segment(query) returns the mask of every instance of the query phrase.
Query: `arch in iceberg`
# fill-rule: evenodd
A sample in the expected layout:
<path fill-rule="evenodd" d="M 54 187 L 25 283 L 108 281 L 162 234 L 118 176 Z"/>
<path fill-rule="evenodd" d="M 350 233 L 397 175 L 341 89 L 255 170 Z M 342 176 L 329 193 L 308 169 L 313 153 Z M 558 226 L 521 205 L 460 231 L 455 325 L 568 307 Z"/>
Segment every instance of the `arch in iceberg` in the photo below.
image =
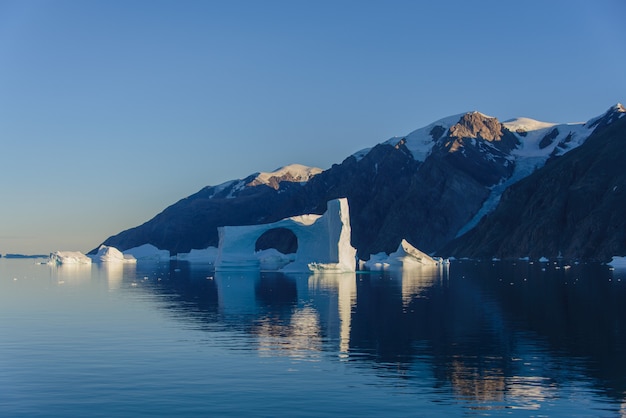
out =
<path fill-rule="evenodd" d="M 351 245 L 350 238 L 351 233 L 348 201 L 345 197 L 327 202 L 327 211 L 322 215 L 316 215 L 310 214 L 292 217 L 268 224 L 241 226 L 224 226 L 218 228 L 219 240 L 218 252 L 215 264 L 216 271 L 259 269 L 259 260 L 255 252 L 255 246 L 258 238 L 268 230 L 283 228 L 293 231 L 298 241 L 298 247 L 294 261 L 283 267 L 280 271 L 295 272 L 323 270 L 336 271 L 356 271 L 356 249 Z"/>

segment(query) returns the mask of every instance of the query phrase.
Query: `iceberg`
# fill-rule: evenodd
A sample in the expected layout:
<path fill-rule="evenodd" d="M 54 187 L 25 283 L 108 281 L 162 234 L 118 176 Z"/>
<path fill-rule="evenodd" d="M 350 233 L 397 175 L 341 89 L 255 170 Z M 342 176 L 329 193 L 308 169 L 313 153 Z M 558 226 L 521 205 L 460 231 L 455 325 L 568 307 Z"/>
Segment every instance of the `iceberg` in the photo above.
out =
<path fill-rule="evenodd" d="M 48 264 L 91 264 L 93 260 L 79 251 L 56 251 L 52 253 L 51 252 L 49 257 Z"/>
<path fill-rule="evenodd" d="M 138 260 L 148 260 L 155 261 L 170 260 L 170 252 L 167 250 L 161 250 L 151 244 L 145 244 L 140 246 L 129 249 L 125 251 L 125 254 L 131 255 Z"/>
<path fill-rule="evenodd" d="M 385 269 L 390 267 L 389 260 L 389 255 L 384 252 L 374 254 L 370 255 L 370 260 L 363 262 L 363 267 L 372 270 L 376 270 Z"/>
<path fill-rule="evenodd" d="M 218 248 L 211 246 L 204 249 L 193 249 L 188 253 L 179 253 L 175 256 L 177 260 L 192 262 L 196 262 L 214 264 L 217 256 Z"/>
<path fill-rule="evenodd" d="M 284 254 L 274 248 L 270 248 L 265 250 L 259 251 L 255 253 L 256 256 L 259 261 L 259 268 L 262 270 L 274 271 L 279 270 L 283 268 L 290 263 L 295 261 L 295 253 L 289 254 Z"/>
<path fill-rule="evenodd" d="M 420 266 L 436 266 L 442 264 L 446 264 L 446 260 L 438 259 L 433 258 L 414 247 L 407 241 L 404 238 L 399 245 L 397 250 L 387 256 L 385 253 L 379 253 L 371 255 L 369 261 L 365 262 L 365 267 L 371 269 L 382 269 L 390 267 L 404 267 L 402 268 Z"/>
<path fill-rule="evenodd" d="M 351 245 L 350 238 L 351 234 L 348 201 L 344 198 L 327 201 L 327 211 L 322 215 L 309 214 L 287 218 L 280 221 L 268 224 L 241 226 L 224 226 L 218 228 L 219 240 L 218 254 L 215 264 L 216 271 L 233 270 L 254 270 L 273 266 L 284 272 L 318 271 L 351 272 L 356 271 L 356 249 Z M 289 229 L 295 234 L 298 242 L 298 249 L 295 254 L 277 258 L 277 253 L 255 253 L 255 246 L 258 239 L 264 232 L 278 228 Z"/>
<path fill-rule="evenodd" d="M 90 258 L 95 262 L 105 262 L 128 263 L 136 263 L 137 259 L 133 255 L 129 254 L 124 254 L 116 248 L 104 245 L 101 245 L 99 248 L 97 253 Z"/>
<path fill-rule="evenodd" d="M 615 256 L 611 258 L 613 259 L 607 264 L 610 266 L 614 268 L 622 269 L 626 269 L 626 257 Z"/>

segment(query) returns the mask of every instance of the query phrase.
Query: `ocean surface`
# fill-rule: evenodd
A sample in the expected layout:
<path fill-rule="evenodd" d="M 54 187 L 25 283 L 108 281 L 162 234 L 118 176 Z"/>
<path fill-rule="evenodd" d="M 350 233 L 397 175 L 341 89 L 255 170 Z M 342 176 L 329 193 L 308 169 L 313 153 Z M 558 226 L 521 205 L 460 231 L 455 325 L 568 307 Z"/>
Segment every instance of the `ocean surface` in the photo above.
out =
<path fill-rule="evenodd" d="M 0 259 L 0 417 L 170 417 L 199 416 L 304 417 L 335 416 L 355 417 L 474 416 L 588 416 L 613 417 L 626 416 L 626 272 L 599 265 L 552 263 L 454 261 L 449 267 L 342 274 L 213 273 L 209 265 L 173 262 L 130 265 L 50 266 L 32 260 Z"/>

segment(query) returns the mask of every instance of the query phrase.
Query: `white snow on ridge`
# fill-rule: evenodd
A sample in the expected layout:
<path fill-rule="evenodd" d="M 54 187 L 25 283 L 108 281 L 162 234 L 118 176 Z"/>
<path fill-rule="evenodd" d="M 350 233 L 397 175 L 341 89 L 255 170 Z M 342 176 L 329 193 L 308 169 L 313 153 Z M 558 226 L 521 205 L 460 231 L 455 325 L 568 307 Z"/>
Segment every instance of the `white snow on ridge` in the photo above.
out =
<path fill-rule="evenodd" d="M 237 182 L 242 180 L 230 180 L 215 186 L 213 191 L 212 196 L 214 196 L 229 187 L 233 185 Z"/>
<path fill-rule="evenodd" d="M 520 118 L 508 121 L 502 124 L 517 136 L 520 141 L 519 147 L 510 152 L 515 160 L 515 167 L 511 177 L 492 187 L 490 194 L 474 217 L 458 231 L 456 237 L 459 237 L 477 225 L 482 218 L 496 208 L 503 193 L 508 187 L 531 174 L 536 170 L 544 165 L 553 152 L 557 149 L 556 155 L 561 155 L 581 145 L 594 130 L 588 129 L 584 123 L 560 124 L 543 122 L 527 118 Z M 551 133 L 554 129 L 558 129 L 558 134 L 549 145 L 541 149 L 539 145 L 544 137 Z M 560 142 L 564 140 L 570 136 L 566 149 L 557 148 Z M 525 133 L 520 135 L 517 130 L 521 130 Z"/>
<path fill-rule="evenodd" d="M 516 132 L 518 130 L 522 130 L 527 132 L 531 132 L 536 131 L 541 129 L 545 129 L 553 127 L 559 124 L 555 123 L 544 122 L 524 117 L 520 117 L 503 122 L 503 125 L 512 132 Z"/>
<path fill-rule="evenodd" d="M 444 135 L 446 135 L 447 131 L 459 121 L 466 112 L 441 119 L 426 126 L 410 133 L 405 137 L 406 141 L 405 145 L 412 154 L 415 160 L 423 162 L 431 152 L 433 146 L 436 142 L 430 134 L 433 128 L 437 126 L 440 126 L 445 129 Z M 394 146 L 398 143 L 399 138 L 392 138 L 386 142 L 384 142 Z"/>
<path fill-rule="evenodd" d="M 382 143 L 395 146 L 404 138 L 406 141 L 405 145 L 412 155 L 415 160 L 423 162 L 431 152 L 433 146 L 436 142 L 430 133 L 435 126 L 440 126 L 445 130 L 443 135 L 446 135 L 448 129 L 458 123 L 461 117 L 467 113 L 462 113 L 444 118 L 430 124 L 422 128 L 416 130 L 403 137 L 395 136 Z M 366 148 L 357 152 L 352 155 L 359 161 L 373 148 Z"/>
<path fill-rule="evenodd" d="M 236 193 L 242 190 L 248 186 L 254 186 L 263 184 L 270 185 L 272 178 L 279 178 L 286 177 L 279 181 L 288 181 L 304 183 L 324 170 L 316 167 L 310 167 L 299 164 L 292 164 L 279 168 L 272 172 L 258 172 L 253 174 L 254 180 L 247 182 L 241 179 L 227 181 L 218 185 L 214 186 L 211 197 L 213 197 L 229 189 L 228 195 L 224 198 L 231 199 L 236 197 Z"/>
<path fill-rule="evenodd" d="M 272 172 L 259 172 L 254 181 L 257 184 L 269 184 L 272 177 L 284 177 L 289 175 L 297 182 L 306 182 L 316 175 L 322 172 L 322 169 L 315 167 L 310 167 L 299 164 L 293 164 L 281 167 Z"/>
<path fill-rule="evenodd" d="M 519 118 L 502 124 L 515 134 L 520 141 L 520 146 L 511 153 L 516 157 L 543 157 L 547 159 L 557 147 L 560 143 L 570 136 L 567 145 L 567 149 L 561 149 L 556 151 L 558 156 L 582 144 L 593 131 L 587 128 L 585 123 L 581 123 L 561 124 L 542 122 L 526 118 Z M 551 143 L 543 148 L 540 148 L 541 141 L 548 135 L 552 133 L 556 129 L 558 133 Z M 524 133 L 517 132 L 522 130 Z"/>

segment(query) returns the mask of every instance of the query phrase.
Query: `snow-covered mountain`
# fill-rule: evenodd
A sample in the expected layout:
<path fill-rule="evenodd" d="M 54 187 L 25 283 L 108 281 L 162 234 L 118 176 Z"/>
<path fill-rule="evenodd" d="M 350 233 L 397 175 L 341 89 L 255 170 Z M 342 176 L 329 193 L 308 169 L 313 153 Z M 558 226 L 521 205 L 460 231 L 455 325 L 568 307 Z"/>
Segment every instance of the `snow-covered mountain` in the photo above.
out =
<path fill-rule="evenodd" d="M 323 213 L 328 200 L 346 196 L 349 201 L 352 224 L 352 241 L 361 259 L 367 259 L 370 254 L 394 251 L 403 239 L 427 253 L 436 252 L 477 225 L 484 216 L 495 209 L 503 194 L 512 185 L 540 170 L 548 169 L 551 163 L 585 144 L 589 137 L 622 120 L 625 113 L 624 107 L 618 103 L 603 114 L 584 123 L 556 124 L 521 118 L 502 123 L 477 111 L 447 117 L 402 137 L 395 137 L 354 154 L 325 171 L 298 165 L 287 166 L 270 173 L 257 173 L 216 186 L 209 186 L 169 207 L 150 221 L 107 239 L 104 244 L 125 249 L 148 243 L 175 253 L 217 246 L 217 226 L 268 223 L 287 217 L 309 213 Z"/>
<path fill-rule="evenodd" d="M 473 257 L 525 257 L 558 256 L 606 261 L 613 256 L 626 254 L 626 220 L 623 215 L 623 209 L 626 205 L 626 120 L 624 107 L 617 105 L 600 118 L 592 119 L 581 127 L 581 134 L 566 141 L 553 139 L 551 156 L 543 167 L 526 176 L 505 190 L 497 207 L 459 238 L 448 244 L 442 251 Z M 548 138 L 554 137 L 553 128 L 548 128 Z M 535 141 L 537 148 L 541 148 L 541 141 Z"/>

